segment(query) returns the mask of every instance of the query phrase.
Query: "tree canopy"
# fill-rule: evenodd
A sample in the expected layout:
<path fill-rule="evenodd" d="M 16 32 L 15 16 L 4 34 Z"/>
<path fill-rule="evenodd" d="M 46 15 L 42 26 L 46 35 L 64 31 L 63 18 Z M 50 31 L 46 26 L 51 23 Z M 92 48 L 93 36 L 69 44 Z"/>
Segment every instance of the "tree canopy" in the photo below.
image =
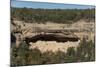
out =
<path fill-rule="evenodd" d="M 95 19 L 95 9 L 40 9 L 26 8 L 12 8 L 11 11 L 11 16 L 12 18 L 16 18 L 18 20 L 24 21 L 30 23 L 36 22 L 37 24 L 37 22 L 40 23 L 44 23 L 48 21 L 59 23 L 69 23 L 75 21 L 79 21 L 77 20 L 84 19 L 90 21 Z"/>
<path fill-rule="evenodd" d="M 25 42 L 21 43 L 20 47 L 19 48 L 13 47 L 11 50 L 11 65 L 12 67 L 15 66 L 30 65 L 45 64 L 49 64 L 53 63 L 51 64 L 58 63 L 67 63 L 78 62 L 82 62 L 95 61 L 95 43 L 91 41 L 86 41 L 86 39 L 83 39 L 83 42 L 82 40 L 80 44 L 77 48 L 77 50 L 74 49 L 74 47 L 71 47 L 66 50 L 68 52 L 66 53 L 58 50 L 56 53 L 55 51 L 55 53 L 51 51 L 47 51 L 43 53 L 37 48 L 36 48 L 32 50 L 29 49 L 27 44 Z"/>

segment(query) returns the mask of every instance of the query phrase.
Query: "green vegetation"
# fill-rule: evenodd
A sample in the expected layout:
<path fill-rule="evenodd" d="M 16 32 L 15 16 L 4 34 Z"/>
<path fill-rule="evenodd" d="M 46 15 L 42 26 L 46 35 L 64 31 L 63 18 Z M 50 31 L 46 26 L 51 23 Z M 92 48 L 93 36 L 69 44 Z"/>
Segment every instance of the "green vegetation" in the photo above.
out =
<path fill-rule="evenodd" d="M 91 41 L 86 41 L 86 39 L 83 39 L 83 41 L 81 41 L 80 45 L 75 51 L 74 47 L 72 47 L 68 48 L 67 53 L 66 53 L 59 51 L 54 53 L 54 52 L 49 51 L 42 53 L 41 52 L 41 51 L 36 48 L 32 50 L 29 50 L 29 46 L 24 42 L 21 44 L 19 48 L 17 48 L 13 46 L 11 49 L 11 65 L 14 66 L 30 65 L 43 64 L 49 64 L 54 63 L 52 64 L 59 63 L 67 63 L 78 62 L 82 62 L 95 61 L 95 43 L 94 43 Z"/>
<path fill-rule="evenodd" d="M 81 19 L 83 19 L 87 21 L 90 21 L 95 19 L 95 9 L 39 9 L 25 8 L 12 8 L 11 11 L 12 19 L 15 19 L 23 21 L 30 23 L 36 22 L 39 23 L 44 23 L 48 21 L 52 22 L 61 23 L 71 23 L 75 21 L 77 21 Z"/>

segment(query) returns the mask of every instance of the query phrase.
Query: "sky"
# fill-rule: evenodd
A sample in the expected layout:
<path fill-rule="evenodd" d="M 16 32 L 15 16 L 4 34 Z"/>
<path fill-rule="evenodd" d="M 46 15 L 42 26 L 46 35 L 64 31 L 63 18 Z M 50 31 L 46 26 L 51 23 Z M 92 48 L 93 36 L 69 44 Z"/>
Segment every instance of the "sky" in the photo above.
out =
<path fill-rule="evenodd" d="M 95 8 L 95 6 L 91 5 L 83 5 L 69 4 L 64 4 L 58 3 L 54 3 L 40 2 L 35 2 L 31 1 L 33 2 L 29 1 L 20 1 L 12 0 L 11 3 L 11 7 L 15 7 L 24 8 L 22 7 L 31 8 L 37 8 L 50 9 L 82 9 Z"/>

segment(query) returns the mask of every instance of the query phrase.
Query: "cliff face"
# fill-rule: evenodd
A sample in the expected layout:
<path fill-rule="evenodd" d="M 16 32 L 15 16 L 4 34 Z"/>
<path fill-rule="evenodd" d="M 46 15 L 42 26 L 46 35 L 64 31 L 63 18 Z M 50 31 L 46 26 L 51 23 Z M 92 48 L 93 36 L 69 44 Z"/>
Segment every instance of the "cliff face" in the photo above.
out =
<path fill-rule="evenodd" d="M 30 38 L 26 38 L 26 41 L 27 43 L 32 42 L 36 42 L 40 40 L 41 41 L 50 41 L 63 42 L 67 42 L 68 41 L 73 42 L 77 42 L 79 39 L 76 35 L 72 34 L 68 34 L 66 35 L 62 33 L 44 33 L 46 34 L 41 34 L 34 36 Z"/>
<path fill-rule="evenodd" d="M 36 43 L 38 41 L 51 41 L 62 42 L 66 42 L 68 41 L 73 42 L 77 42 L 77 41 L 82 39 L 84 37 L 88 37 L 86 38 L 90 40 L 92 39 L 93 41 L 95 34 L 95 23 L 93 22 L 87 22 L 82 20 L 71 24 L 64 24 L 62 23 L 58 24 L 60 23 L 47 22 L 46 24 L 40 23 L 41 24 L 35 23 L 28 23 L 21 21 L 14 20 L 12 24 L 11 22 L 11 33 L 15 36 L 16 40 L 16 46 L 19 46 L 20 43 L 25 40 L 27 43 L 28 44 L 31 42 Z"/>

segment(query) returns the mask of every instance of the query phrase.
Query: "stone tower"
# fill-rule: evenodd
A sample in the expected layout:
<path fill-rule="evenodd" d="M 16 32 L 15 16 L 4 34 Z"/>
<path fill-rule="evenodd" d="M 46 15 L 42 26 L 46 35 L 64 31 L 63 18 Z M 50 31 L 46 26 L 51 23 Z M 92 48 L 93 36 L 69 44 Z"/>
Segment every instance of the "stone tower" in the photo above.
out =
<path fill-rule="evenodd" d="M 18 48 L 20 45 L 22 41 L 22 36 L 19 32 L 17 35 L 16 33 L 16 47 Z"/>

